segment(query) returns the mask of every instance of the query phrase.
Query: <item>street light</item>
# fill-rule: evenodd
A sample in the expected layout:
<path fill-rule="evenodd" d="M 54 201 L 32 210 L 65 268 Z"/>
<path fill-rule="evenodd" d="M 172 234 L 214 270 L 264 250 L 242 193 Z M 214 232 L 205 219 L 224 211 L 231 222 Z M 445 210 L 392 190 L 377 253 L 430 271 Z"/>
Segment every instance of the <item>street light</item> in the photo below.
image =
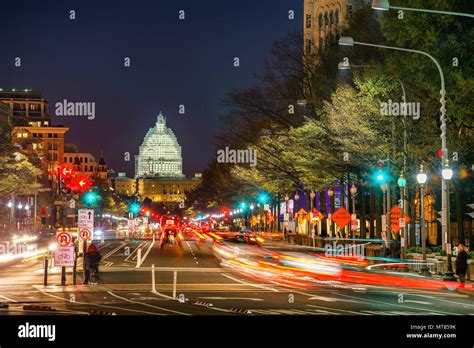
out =
<path fill-rule="evenodd" d="M 348 46 L 359 45 L 380 48 L 413 53 L 421 54 L 431 59 L 435 64 L 439 72 L 441 85 L 440 93 L 441 97 L 440 100 L 441 106 L 440 110 L 441 114 L 440 119 L 441 140 L 442 162 L 444 164 L 448 156 L 447 141 L 447 128 L 446 105 L 446 92 L 444 74 L 442 69 L 438 61 L 433 56 L 428 53 L 423 51 L 397 47 L 373 44 L 353 41 L 355 40 L 351 37 L 341 37 L 339 40 L 339 45 L 344 46 Z M 443 177 L 441 184 L 442 200 L 442 205 L 441 209 L 445 214 L 446 210 L 446 182 Z M 447 228 L 446 221 L 442 222 L 442 234 L 443 240 L 447 235 Z M 473 15 L 451 13 L 447 12 L 437 11 L 445 14 L 462 15 L 472 16 Z M 422 10 L 426 12 L 436 12 L 436 11 L 426 10 Z M 406 10 L 417 10 L 419 9 L 414 9 L 406 8 Z M 399 9 L 405 9 L 404 7 Z"/>
<path fill-rule="evenodd" d="M 426 9 L 412 8 L 393 6 L 391 6 L 388 0 L 373 0 L 372 3 L 372 9 L 386 11 L 390 9 L 393 9 L 411 11 L 420 12 L 433 13 L 449 15 L 460 16 L 474 18 L 473 14 L 453 12 Z"/>
<path fill-rule="evenodd" d="M 405 177 L 404 176 L 402 172 L 397 182 L 400 189 L 401 210 L 401 214 L 400 214 L 404 219 L 405 211 L 405 201 L 404 203 L 405 197 L 404 192 L 406 185 L 407 182 Z M 406 233 L 406 227 L 402 227 L 401 230 L 401 249 L 402 259 L 405 259 L 406 255 L 406 242 L 407 238 Z"/>
<path fill-rule="evenodd" d="M 21 210 L 23 207 L 23 206 L 20 202 L 17 206 L 17 208 Z"/>
<path fill-rule="evenodd" d="M 442 280 L 451 281 L 456 281 L 453 270 L 452 265 L 451 255 L 452 251 L 451 241 L 450 222 L 450 205 L 449 184 L 453 176 L 453 170 L 449 166 L 449 162 L 450 161 L 446 160 L 445 165 L 442 171 L 442 176 L 446 183 L 447 198 L 446 207 L 446 215 L 441 219 L 446 219 L 447 231 L 446 242 L 447 264 L 447 270 Z"/>
<path fill-rule="evenodd" d="M 12 202 L 10 200 L 7 204 L 8 209 L 9 208 L 12 208 L 13 206 Z"/>
<path fill-rule="evenodd" d="M 427 276 L 431 276 L 426 263 L 426 240 L 424 222 L 424 186 L 427 180 L 427 176 L 423 169 L 423 166 L 420 166 L 420 171 L 416 177 L 417 181 L 420 186 L 420 202 L 421 206 L 420 213 L 420 223 L 422 242 L 422 259 L 423 263 L 420 271 L 421 275 Z"/>
<path fill-rule="evenodd" d="M 327 191 L 327 192 L 329 199 L 329 209 L 327 223 L 328 231 L 331 238 L 332 236 L 332 220 L 331 218 L 331 223 L 329 223 L 329 218 L 331 215 L 332 202 L 331 201 L 334 194 L 334 190 L 331 188 L 330 187 Z"/>

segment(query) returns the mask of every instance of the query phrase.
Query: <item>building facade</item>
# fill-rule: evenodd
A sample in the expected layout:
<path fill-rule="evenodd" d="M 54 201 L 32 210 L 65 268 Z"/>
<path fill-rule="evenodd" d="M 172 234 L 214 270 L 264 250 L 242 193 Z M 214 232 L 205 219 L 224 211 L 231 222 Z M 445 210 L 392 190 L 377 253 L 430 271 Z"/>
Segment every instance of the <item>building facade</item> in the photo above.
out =
<path fill-rule="evenodd" d="M 319 49 L 323 49 L 330 35 L 338 37 L 342 28 L 344 27 L 355 11 L 363 8 L 372 1 L 369 0 L 304 0 L 304 50 L 306 55 L 310 55 L 317 54 Z"/>
<path fill-rule="evenodd" d="M 166 126 L 166 119 L 160 111 L 154 127 L 150 128 L 146 134 L 143 142 L 139 149 L 139 153 L 135 158 L 135 179 L 126 177 L 124 173 L 120 173 L 115 179 L 115 193 L 121 195 L 129 196 L 136 195 L 142 200 L 148 198 L 157 203 L 161 203 L 171 210 L 183 205 L 187 194 L 198 186 L 201 180 L 201 174 L 197 173 L 193 178 L 186 178 L 182 171 L 182 161 L 181 148 L 173 131 Z"/>
<path fill-rule="evenodd" d="M 182 163 L 181 148 L 174 133 L 170 128 L 166 127 L 166 119 L 160 111 L 154 127 L 150 128 L 146 134 L 143 142 L 139 149 L 139 153 L 135 158 L 136 163 L 135 178 L 149 177 L 176 178 L 184 178 L 182 171 Z"/>

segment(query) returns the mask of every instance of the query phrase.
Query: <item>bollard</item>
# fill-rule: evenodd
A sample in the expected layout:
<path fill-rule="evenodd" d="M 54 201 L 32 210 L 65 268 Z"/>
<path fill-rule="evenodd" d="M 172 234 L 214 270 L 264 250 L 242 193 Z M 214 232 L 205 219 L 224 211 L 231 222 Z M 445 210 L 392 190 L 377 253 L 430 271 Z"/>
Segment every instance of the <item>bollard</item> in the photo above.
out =
<path fill-rule="evenodd" d="M 101 243 L 104 244 L 105 242 L 104 236 L 102 233 L 101 239 Z"/>
<path fill-rule="evenodd" d="M 151 267 L 152 268 L 151 273 L 152 271 L 152 292 L 156 292 L 155 279 L 155 267 L 153 263 Z"/>
<path fill-rule="evenodd" d="M 46 254 L 44 257 L 44 286 L 47 286 L 48 281 L 47 277 L 48 279 L 48 257 Z"/>
<path fill-rule="evenodd" d="M 61 268 L 61 286 L 67 285 L 66 284 L 66 268 L 67 267 L 63 266 Z"/>
<path fill-rule="evenodd" d="M 173 298 L 176 299 L 177 285 L 177 272 L 175 269 L 174 273 L 173 282 Z"/>
<path fill-rule="evenodd" d="M 137 263 L 136 268 L 139 268 L 141 264 L 141 249 L 140 247 L 137 251 Z"/>

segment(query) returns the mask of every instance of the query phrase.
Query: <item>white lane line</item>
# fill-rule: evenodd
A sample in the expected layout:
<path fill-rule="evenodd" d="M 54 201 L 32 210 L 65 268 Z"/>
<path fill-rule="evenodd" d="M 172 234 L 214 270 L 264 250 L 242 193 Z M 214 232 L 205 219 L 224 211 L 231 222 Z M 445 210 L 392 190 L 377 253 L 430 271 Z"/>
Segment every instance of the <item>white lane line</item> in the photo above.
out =
<path fill-rule="evenodd" d="M 403 303 L 414 303 L 428 305 L 434 305 L 430 302 L 421 301 L 413 300 L 405 300 L 404 298 Z"/>
<path fill-rule="evenodd" d="M 76 301 L 72 302 L 68 300 L 61 297 L 50 294 L 42 291 L 43 290 L 38 289 L 42 294 L 73 304 L 81 304 L 90 305 L 98 307 L 111 308 L 127 311 L 141 313 L 155 315 L 161 315 L 163 316 L 167 314 L 164 314 L 160 313 L 143 311 L 139 310 L 130 309 L 114 306 L 97 304 L 89 302 L 82 302 Z"/>
<path fill-rule="evenodd" d="M 264 301 L 264 299 L 258 298 L 237 297 L 236 297 L 197 297 L 200 299 L 219 300 L 240 300 L 257 301 Z"/>
<path fill-rule="evenodd" d="M 431 299 L 435 301 L 441 301 L 456 304 L 460 306 L 469 307 L 474 307 L 474 304 L 462 303 L 454 301 L 444 299 L 435 297 L 434 296 L 422 295 L 414 294 L 414 296 L 424 297 L 427 298 Z M 467 294 L 466 297 L 468 297 Z"/>
<path fill-rule="evenodd" d="M 190 316 L 191 314 L 186 313 L 164 308 L 162 307 L 151 305 L 143 302 L 135 301 L 119 296 L 109 291 L 108 294 L 115 297 L 128 302 L 145 306 L 152 308 L 158 309 L 164 311 L 170 312 L 176 314 L 186 315 Z"/>
<path fill-rule="evenodd" d="M 138 266 L 137 268 L 138 268 L 142 265 L 149 253 L 155 242 L 156 241 L 152 241 L 150 244 L 150 245 L 144 256 L 142 257 L 141 262 Z"/>
<path fill-rule="evenodd" d="M 447 315 L 456 315 L 458 316 L 462 314 L 457 313 L 452 313 L 438 310 L 418 308 L 419 307 L 406 306 L 393 303 L 384 302 L 365 298 L 363 299 L 357 297 L 341 294 L 338 295 L 341 296 L 352 298 L 363 302 L 371 302 L 380 304 L 407 308 L 414 309 L 418 311 L 424 311 L 433 312 L 433 311 Z"/>
<path fill-rule="evenodd" d="M 266 290 L 272 291 L 275 292 L 279 292 L 278 290 L 262 285 L 250 283 L 243 281 L 226 274 L 222 274 L 222 275 L 239 283 L 248 285 L 254 287 L 260 288 Z"/>
<path fill-rule="evenodd" d="M 0 297 L 1 297 L 7 300 L 8 301 L 14 302 L 18 302 L 18 301 L 11 299 L 3 295 L 0 295 Z"/>
<path fill-rule="evenodd" d="M 359 315 L 371 315 L 369 314 L 359 312 L 342 309 L 334 308 L 329 308 L 327 307 L 310 304 L 307 304 L 307 306 L 317 308 L 322 309 L 326 311 L 340 311 L 346 313 L 354 314 Z M 336 314 L 338 313 L 333 313 Z"/>
<path fill-rule="evenodd" d="M 129 258 L 133 256 L 138 249 L 142 246 L 144 242 L 142 242 L 132 251 L 133 252 L 129 254 L 124 260 L 124 262 L 132 262 L 128 260 Z M 133 261 L 133 258 L 132 259 Z"/>
<path fill-rule="evenodd" d="M 359 303 L 360 301 L 351 300 L 347 299 L 340 299 L 332 297 L 328 297 L 315 295 L 307 299 L 310 300 L 318 300 L 328 302 L 346 302 Z"/>
<path fill-rule="evenodd" d="M 127 244 L 125 242 L 121 242 L 121 244 L 117 247 L 102 257 L 102 261 L 103 261 L 119 250 Z"/>

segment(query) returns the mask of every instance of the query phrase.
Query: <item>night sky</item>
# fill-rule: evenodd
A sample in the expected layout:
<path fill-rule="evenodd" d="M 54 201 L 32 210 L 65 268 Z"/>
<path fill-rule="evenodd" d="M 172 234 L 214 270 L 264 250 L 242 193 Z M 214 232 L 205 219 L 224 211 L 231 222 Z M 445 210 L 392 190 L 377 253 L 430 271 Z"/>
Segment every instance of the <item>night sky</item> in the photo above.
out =
<path fill-rule="evenodd" d="M 302 30 L 303 0 L 222 0 L 84 1 L 16 1 L 2 1 L 0 15 L 1 44 L 0 49 L 0 89 L 31 89 L 42 92 L 43 97 L 49 101 L 49 111 L 54 125 L 63 125 L 71 128 L 66 135 L 66 142 L 77 144 L 79 152 L 91 152 L 98 159 L 101 147 L 104 151 L 106 162 L 117 172 L 134 175 L 134 158 L 147 130 L 153 126 L 160 111 L 167 117 L 167 123 L 174 131 L 182 148 L 184 171 L 187 175 L 202 171 L 210 159 L 216 158 L 211 142 L 218 125 L 218 117 L 227 111 L 221 101 L 231 90 L 250 86 L 255 82 L 253 74 L 261 71 L 264 58 L 273 41 L 286 35 L 289 31 Z M 85 117 L 54 117 L 54 103 L 64 100 L 96 103 L 96 118 L 90 121 Z M 22 68 L 14 67 L 14 57 L 22 57 Z M 123 67 L 124 57 L 131 57 L 131 68 Z M 177 108 L 181 104 L 186 105 L 186 115 L 180 115 Z M 240 68 L 233 68 L 233 57 L 240 57 Z M 183 9 L 187 19 L 179 21 L 177 12 Z M 288 10 L 295 10 L 295 20 L 288 20 Z M 124 152 L 131 152 L 131 162 L 124 162 Z M 76 20 L 69 20 L 70 9 L 76 10 Z"/>

